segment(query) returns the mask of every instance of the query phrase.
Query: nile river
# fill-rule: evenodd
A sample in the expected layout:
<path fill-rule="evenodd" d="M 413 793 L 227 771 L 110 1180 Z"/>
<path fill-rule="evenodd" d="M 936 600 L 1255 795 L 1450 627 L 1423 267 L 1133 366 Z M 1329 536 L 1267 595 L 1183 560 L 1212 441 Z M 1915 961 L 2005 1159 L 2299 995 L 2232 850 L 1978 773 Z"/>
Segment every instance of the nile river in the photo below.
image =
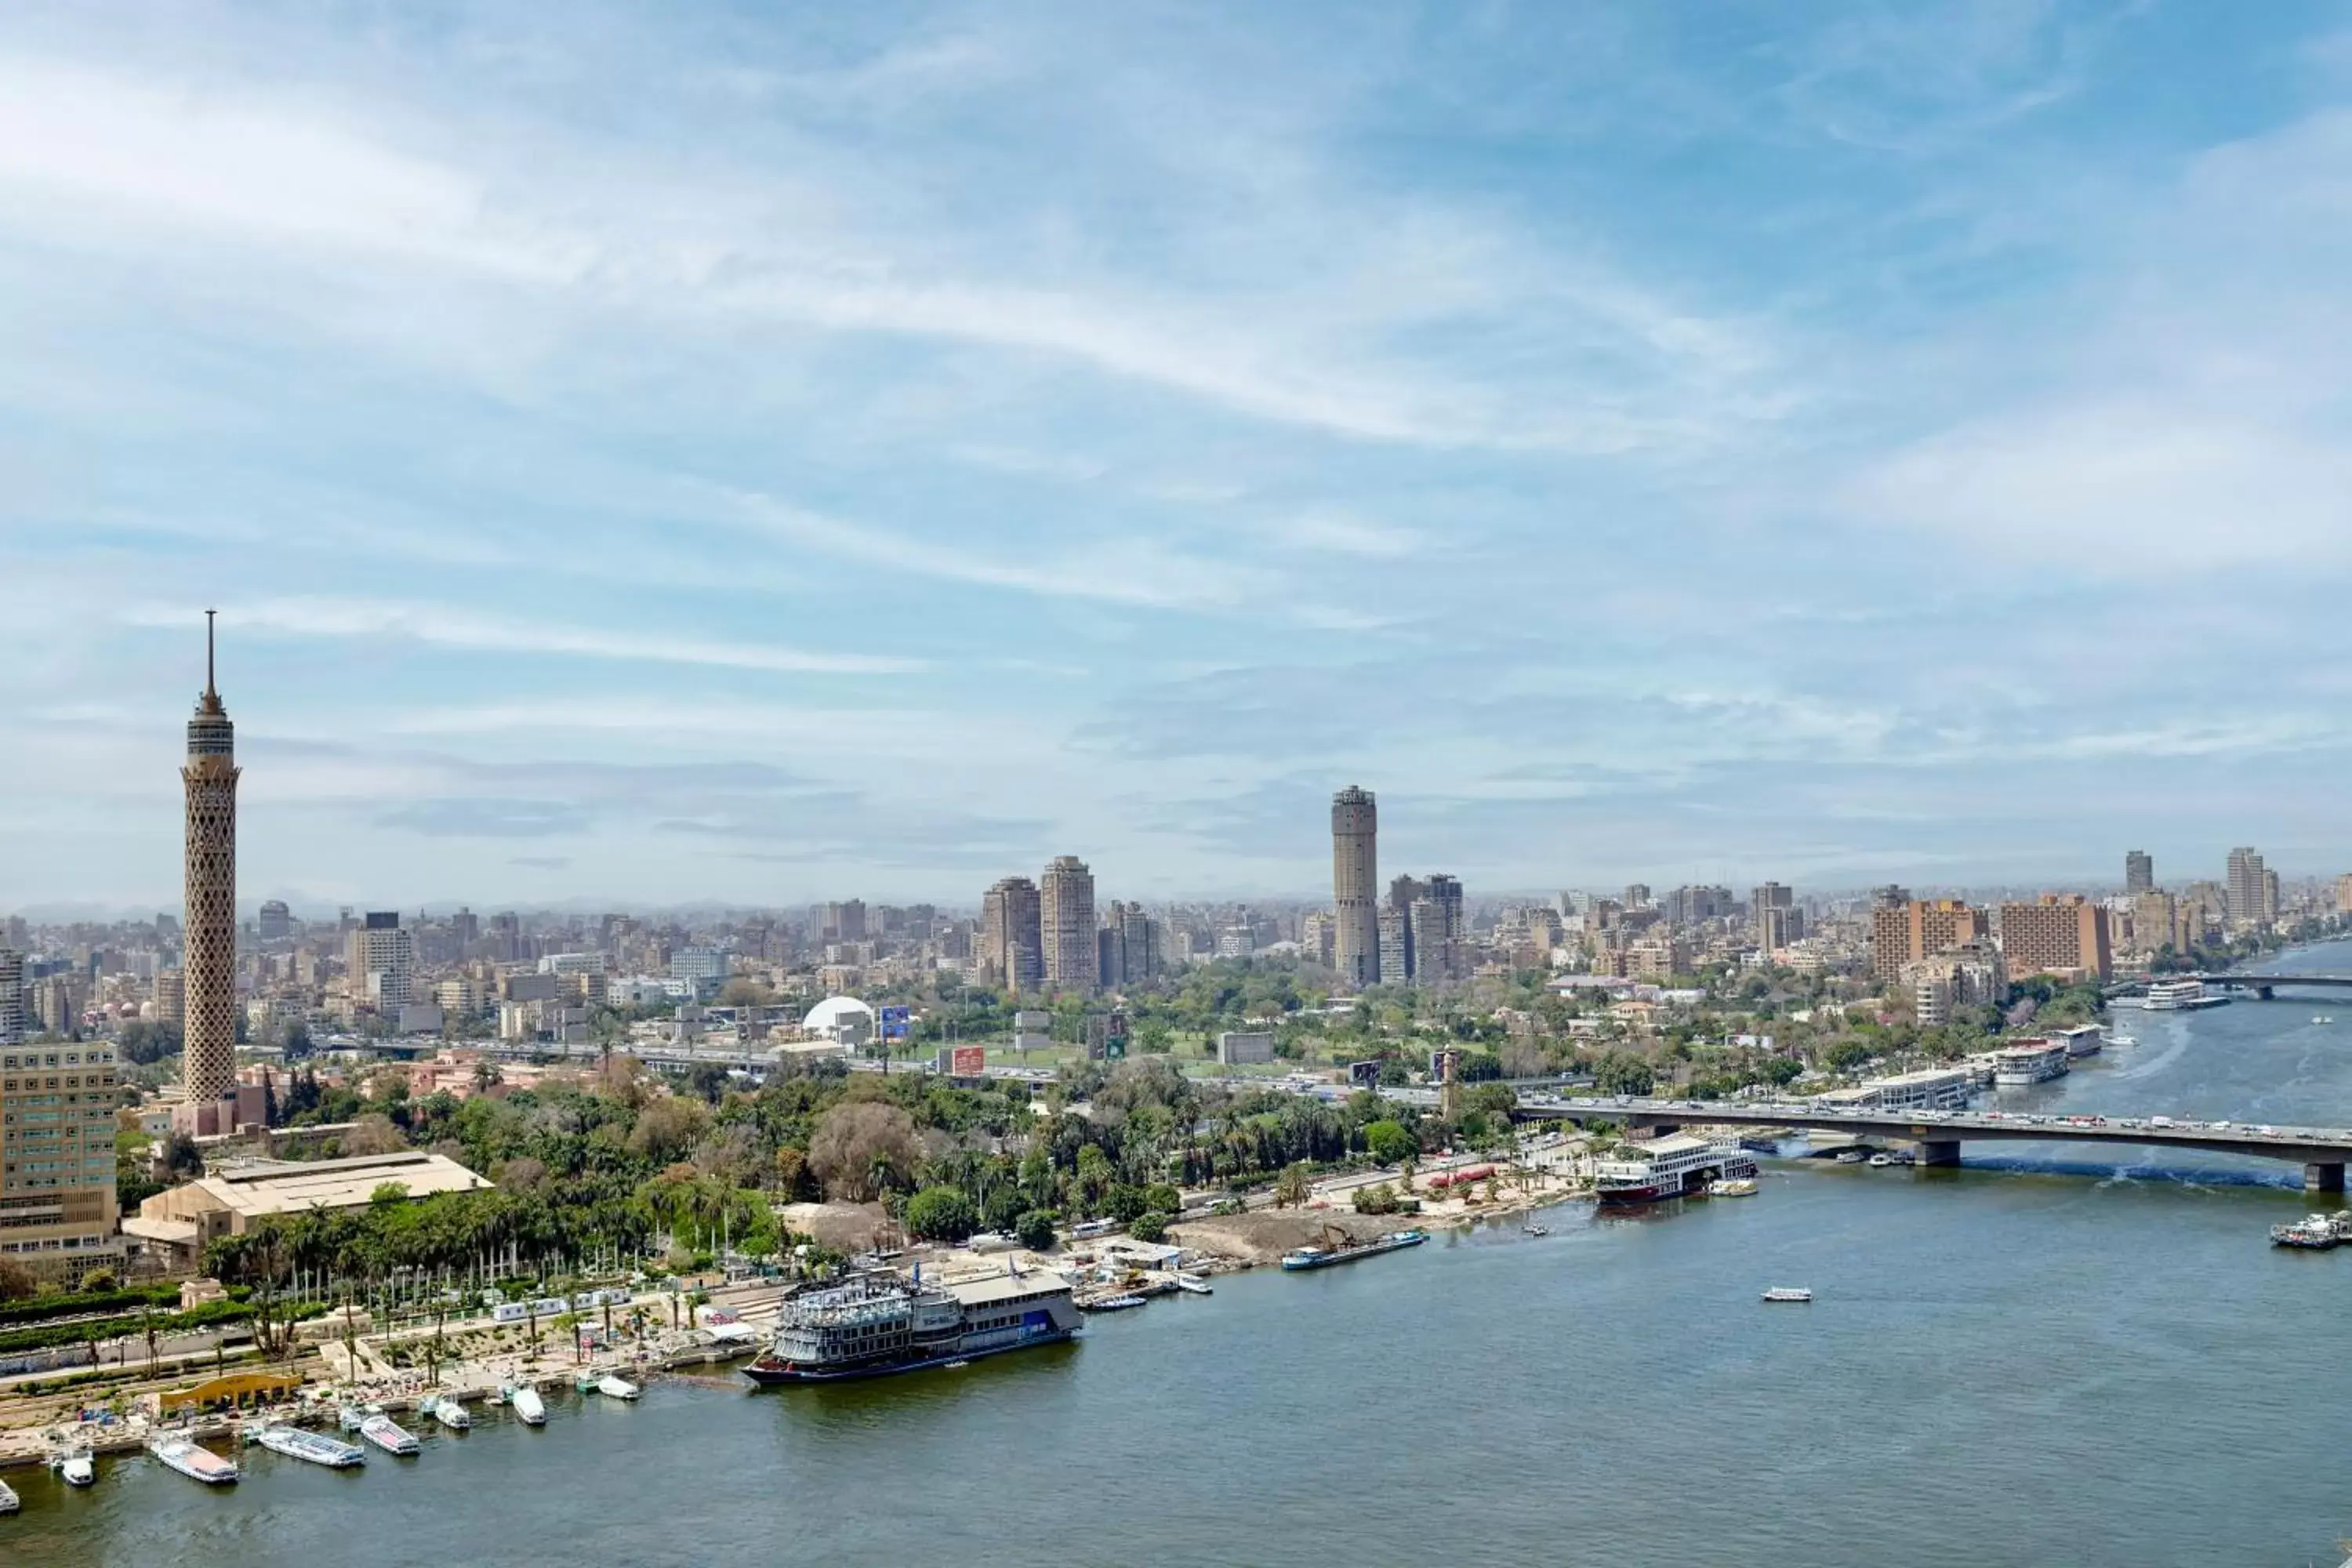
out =
<path fill-rule="evenodd" d="M 67 1495 L 45 1474 L 15 1473 L 25 1511 L 0 1523 L 9 1561 L 83 1564 L 870 1564 L 1591 1563 L 1620 1568 L 2041 1564 L 2122 1568 L 2333 1564 L 2352 1515 L 2352 1256 L 2274 1253 L 2265 1229 L 2306 1209 L 2295 1169 L 2177 1155 L 2084 1175 L 2064 1146 L 2007 1146 L 1955 1173 L 1773 1165 L 1759 1195 L 1617 1221 L 1563 1207 L 1544 1239 L 1503 1227 L 1315 1276 L 1261 1273 L 1094 1324 L 1085 1343 L 868 1385 L 755 1394 L 657 1382 L 637 1405 L 559 1402 L 544 1430 L 491 1418 L 405 1462 L 374 1454 L 362 1474 L 327 1473 L 252 1449 L 243 1484 L 216 1495 L 140 1458 L 104 1463 L 93 1490 Z M 2352 1125 L 2352 995 L 2334 1026 L 2310 1022 L 2340 1004 L 2306 997 L 2189 1015 L 2117 1014 L 2142 1043 L 1992 1104 Z M 2352 943 L 2294 953 L 2279 966 L 2352 971 Z M 1811 1286 L 1811 1306 L 1762 1308 L 1757 1294 L 1771 1283 Z"/>

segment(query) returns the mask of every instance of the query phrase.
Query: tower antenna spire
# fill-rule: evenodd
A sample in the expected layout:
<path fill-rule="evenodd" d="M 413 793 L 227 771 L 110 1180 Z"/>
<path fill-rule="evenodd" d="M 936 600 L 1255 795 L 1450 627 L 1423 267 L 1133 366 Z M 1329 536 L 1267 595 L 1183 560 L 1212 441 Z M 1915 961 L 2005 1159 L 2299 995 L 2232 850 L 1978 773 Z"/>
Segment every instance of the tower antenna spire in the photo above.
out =
<path fill-rule="evenodd" d="M 214 626 L 216 610 L 208 608 L 205 613 L 207 619 L 207 678 L 206 697 L 217 697 L 215 676 Z"/>

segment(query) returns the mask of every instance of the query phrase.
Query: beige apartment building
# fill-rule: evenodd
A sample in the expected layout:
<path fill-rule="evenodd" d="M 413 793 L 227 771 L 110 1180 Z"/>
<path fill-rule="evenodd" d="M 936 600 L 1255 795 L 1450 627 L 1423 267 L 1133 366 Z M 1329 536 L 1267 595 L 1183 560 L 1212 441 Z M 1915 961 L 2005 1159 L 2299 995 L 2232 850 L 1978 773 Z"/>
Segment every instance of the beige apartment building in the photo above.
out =
<path fill-rule="evenodd" d="M 2011 977 L 2041 973 L 2078 974 L 2105 983 L 2113 969 L 2110 928 L 2106 908 L 2078 895 L 2044 895 L 2033 903 L 2011 903 L 2001 906 L 2000 948 Z"/>
<path fill-rule="evenodd" d="M 122 1258 L 115 1186 L 116 1066 L 113 1048 L 104 1044 L 50 1041 L 0 1049 L 0 1256 L 11 1257 L 43 1276 L 71 1281 L 92 1268 L 119 1265 Z"/>
<path fill-rule="evenodd" d="M 1873 971 L 1881 982 L 1898 982 L 1904 966 L 1962 944 L 1990 937 L 1988 911 L 1958 900 L 1908 900 L 1879 907 L 1873 913 Z"/>

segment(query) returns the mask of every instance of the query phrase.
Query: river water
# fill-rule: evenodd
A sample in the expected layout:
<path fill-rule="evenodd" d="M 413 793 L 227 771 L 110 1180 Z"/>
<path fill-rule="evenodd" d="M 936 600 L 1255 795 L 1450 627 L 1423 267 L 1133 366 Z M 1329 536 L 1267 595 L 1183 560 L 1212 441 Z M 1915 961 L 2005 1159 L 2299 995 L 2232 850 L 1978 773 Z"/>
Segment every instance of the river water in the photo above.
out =
<path fill-rule="evenodd" d="M 1769 1167 L 1761 1194 L 1619 1221 L 1564 1206 L 1542 1239 L 1505 1226 L 1318 1275 L 1256 1274 L 1095 1323 L 1086 1342 L 860 1386 L 751 1394 L 657 1382 L 636 1405 L 560 1401 L 543 1430 L 492 1417 L 404 1462 L 375 1454 L 362 1474 L 330 1473 L 251 1449 L 243 1484 L 215 1495 L 141 1458 L 105 1463 L 94 1489 L 68 1495 L 45 1475 L 16 1473 L 25 1511 L 0 1523 L 0 1559 L 66 1564 L 577 1563 L 859 1564 L 1608 1563 L 1613 1568 L 2053 1564 L 2071 1568 L 2333 1564 L 2352 1523 L 2352 1257 L 2273 1252 L 2266 1226 L 2305 1211 L 2298 1169 L 2161 1152 L 2118 1171 L 2057 1145 L 2011 1145 L 1953 1172 L 1878 1171 L 1793 1161 Z M 1999 1105 L 2352 1125 L 2352 996 L 2334 1026 L 2310 1022 L 2337 1004 L 2308 997 L 2185 1015 L 2117 1015 L 2140 1042 Z M 2352 970 L 2351 942 L 2293 954 L 2279 966 Z M 1758 1292 L 1776 1282 L 1812 1287 L 1811 1306 L 1762 1307 Z"/>

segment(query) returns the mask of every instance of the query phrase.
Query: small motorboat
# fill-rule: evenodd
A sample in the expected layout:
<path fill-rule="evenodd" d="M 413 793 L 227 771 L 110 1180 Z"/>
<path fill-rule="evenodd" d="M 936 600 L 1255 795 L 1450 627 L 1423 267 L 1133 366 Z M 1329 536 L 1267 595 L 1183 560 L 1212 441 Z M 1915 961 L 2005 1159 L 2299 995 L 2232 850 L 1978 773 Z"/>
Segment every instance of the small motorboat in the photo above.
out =
<path fill-rule="evenodd" d="M 1146 1298 L 1130 1293 L 1120 1293 L 1093 1298 L 1075 1302 L 1082 1310 L 1096 1312 L 1111 1312 L 1133 1310 L 1146 1306 Z"/>
<path fill-rule="evenodd" d="M 508 1397 L 518 1416 L 527 1425 L 537 1426 L 546 1425 L 547 1412 L 543 1402 L 536 1390 L 527 1386 L 516 1386 L 509 1390 Z"/>
<path fill-rule="evenodd" d="M 231 1460 L 210 1451 L 183 1434 L 162 1434 L 148 1440 L 147 1450 L 163 1464 L 189 1478 L 209 1485 L 230 1485 L 239 1479 L 239 1468 Z"/>
<path fill-rule="evenodd" d="M 1179 1273 L 1172 1277 L 1178 1289 L 1186 1293 L 1204 1296 L 1213 1294 L 1213 1288 L 1209 1280 L 1202 1277 Z"/>
<path fill-rule="evenodd" d="M 1541 1224 L 1530 1223 L 1523 1226 L 1523 1234 L 1534 1237 L 1549 1237 L 1549 1228 Z"/>
<path fill-rule="evenodd" d="M 1869 1151 L 1856 1148 L 1851 1148 L 1838 1152 L 1833 1157 L 1836 1163 L 1849 1165 L 1862 1163 L 1873 1158 Z"/>
<path fill-rule="evenodd" d="M 641 1391 L 638 1385 L 615 1374 L 607 1373 L 598 1379 L 594 1384 L 594 1392 L 608 1397 L 625 1401 L 633 1401 L 638 1399 Z"/>
<path fill-rule="evenodd" d="M 1755 1179 L 1743 1177 L 1722 1180 L 1711 1184 L 1707 1190 L 1710 1195 L 1730 1197 L 1754 1195 L 1759 1189 Z"/>
<path fill-rule="evenodd" d="M 0 1514 L 7 1514 L 16 1512 L 22 1505 L 17 1494 L 4 1481 L 0 1481 Z"/>
<path fill-rule="evenodd" d="M 422 1412 L 439 1423 L 446 1430 L 461 1431 L 469 1429 L 471 1423 L 470 1415 L 461 1402 L 452 1396 L 444 1395 L 428 1400 L 421 1408 Z"/>
<path fill-rule="evenodd" d="M 360 1436 L 386 1452 L 404 1457 L 412 1457 L 422 1451 L 419 1440 L 383 1413 L 378 1412 L 365 1417 L 359 1429 Z"/>
<path fill-rule="evenodd" d="M 95 1478 L 94 1460 L 91 1451 L 85 1447 L 63 1451 L 52 1456 L 49 1465 L 68 1486 L 85 1489 L 94 1484 Z"/>
<path fill-rule="evenodd" d="M 1811 1291 L 1809 1288 L 1796 1287 L 1775 1287 L 1765 1289 L 1762 1294 L 1762 1300 L 1767 1303 L 1809 1303 L 1813 1300 Z"/>

